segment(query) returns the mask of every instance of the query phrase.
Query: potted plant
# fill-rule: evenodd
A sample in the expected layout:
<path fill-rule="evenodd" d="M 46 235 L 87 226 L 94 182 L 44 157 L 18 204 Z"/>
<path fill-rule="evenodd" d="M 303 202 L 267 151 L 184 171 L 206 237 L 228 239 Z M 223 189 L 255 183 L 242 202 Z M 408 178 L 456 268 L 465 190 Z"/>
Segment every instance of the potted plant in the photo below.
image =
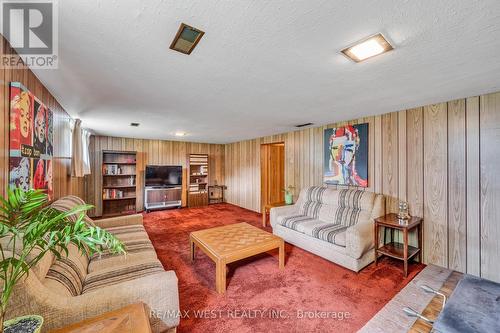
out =
<path fill-rule="evenodd" d="M 64 255 L 68 256 L 68 246 L 72 244 L 76 245 L 80 251 L 89 255 L 100 253 L 105 249 L 109 249 L 112 253 L 125 253 L 124 246 L 116 237 L 101 228 L 87 225 L 84 220 L 85 212 L 93 206 L 87 205 L 81 205 L 67 212 L 62 212 L 50 207 L 47 197 L 43 192 L 36 190 L 24 191 L 20 189 L 8 190 L 8 199 L 0 198 L 0 279 L 3 284 L 0 297 L 0 333 L 5 330 L 11 332 L 39 332 L 44 319 L 39 316 L 23 316 L 4 322 L 6 310 L 14 287 L 20 280 L 28 275 L 31 268 L 37 264 L 46 253 L 51 252 L 58 258 Z M 77 214 L 78 218 L 72 220 L 67 217 Z"/>
<path fill-rule="evenodd" d="M 289 205 L 293 204 L 293 193 L 295 189 L 295 187 L 290 185 L 286 188 L 282 190 L 285 192 L 285 202 L 288 206 Z"/>

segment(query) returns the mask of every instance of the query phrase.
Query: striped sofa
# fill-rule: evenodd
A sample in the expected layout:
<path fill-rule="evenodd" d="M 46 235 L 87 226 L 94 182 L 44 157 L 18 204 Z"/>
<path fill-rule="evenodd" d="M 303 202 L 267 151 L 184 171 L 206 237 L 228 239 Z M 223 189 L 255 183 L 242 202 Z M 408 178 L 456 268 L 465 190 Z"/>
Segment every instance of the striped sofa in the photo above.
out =
<path fill-rule="evenodd" d="M 365 191 L 345 189 L 340 190 L 324 187 L 310 187 L 302 190 L 295 205 L 272 208 L 270 212 L 270 219 L 274 234 L 281 237 L 286 241 L 338 264 L 357 272 L 374 260 L 373 227 L 373 219 L 385 214 L 385 199 L 383 195 Z"/>
<path fill-rule="evenodd" d="M 113 255 L 108 252 L 90 257 L 79 252 L 75 246 L 70 247 L 68 256 L 57 260 L 52 253 L 46 255 L 30 273 L 26 279 L 15 288 L 7 313 L 7 318 L 28 314 L 38 314 L 44 317 L 44 331 L 60 327 L 119 308 L 132 303 L 141 302 L 145 303 L 151 311 L 150 321 L 154 332 L 174 331 L 179 322 L 179 306 L 178 283 L 176 275 L 173 271 L 165 271 L 155 252 L 142 223 L 142 214 L 93 221 L 87 217 L 87 223 L 99 226 L 107 230 L 124 242 L 127 255 Z M 74 196 L 67 196 L 53 203 L 54 208 L 65 211 L 76 205 L 84 204 L 82 200 Z"/>

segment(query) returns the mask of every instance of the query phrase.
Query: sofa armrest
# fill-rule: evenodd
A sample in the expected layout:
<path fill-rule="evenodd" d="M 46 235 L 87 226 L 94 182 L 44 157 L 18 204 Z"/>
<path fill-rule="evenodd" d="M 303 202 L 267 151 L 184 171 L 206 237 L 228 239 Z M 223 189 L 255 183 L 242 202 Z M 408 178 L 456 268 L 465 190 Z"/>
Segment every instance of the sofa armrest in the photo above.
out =
<path fill-rule="evenodd" d="M 142 214 L 135 214 L 131 215 L 128 215 L 109 218 L 98 220 L 94 220 L 94 224 L 99 227 L 104 229 L 114 227 L 130 225 L 142 225 L 143 223 L 143 218 Z"/>
<path fill-rule="evenodd" d="M 299 214 L 299 207 L 295 204 L 293 205 L 288 205 L 279 207 L 275 207 L 270 209 L 270 222 L 271 226 L 274 226 L 277 222 L 278 215 L 279 216 L 288 216 L 295 215 Z"/>
<path fill-rule="evenodd" d="M 377 194 L 376 199 L 375 197 L 373 208 L 371 214 L 371 219 L 375 219 L 384 215 L 385 215 L 386 207 L 386 203 L 385 196 L 381 194 Z"/>
<path fill-rule="evenodd" d="M 347 254 L 355 259 L 359 259 L 368 251 L 374 248 L 374 222 L 370 218 L 370 220 L 361 222 L 353 226 L 348 228 L 346 232 L 346 250 Z"/>

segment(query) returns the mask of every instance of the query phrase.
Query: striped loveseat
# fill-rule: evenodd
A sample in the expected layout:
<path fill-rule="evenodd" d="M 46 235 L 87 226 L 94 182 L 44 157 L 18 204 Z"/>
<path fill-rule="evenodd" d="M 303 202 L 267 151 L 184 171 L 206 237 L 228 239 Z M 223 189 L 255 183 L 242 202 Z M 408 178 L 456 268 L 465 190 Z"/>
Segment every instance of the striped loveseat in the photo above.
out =
<path fill-rule="evenodd" d="M 177 277 L 173 271 L 165 271 L 155 252 L 142 223 L 142 214 L 93 221 L 86 217 L 87 223 L 99 226 L 107 230 L 124 242 L 127 255 L 112 255 L 108 252 L 91 257 L 81 254 L 75 246 L 70 247 L 69 256 L 56 259 L 52 253 L 46 255 L 30 273 L 26 279 L 15 288 L 7 313 L 7 318 L 30 314 L 38 314 L 44 317 L 44 331 L 60 327 L 119 308 L 132 303 L 141 302 L 145 303 L 151 311 L 150 320 L 154 332 L 174 331 L 179 322 L 179 302 Z M 65 211 L 76 205 L 84 204 L 82 200 L 74 196 L 67 196 L 53 203 L 54 208 Z"/>
<path fill-rule="evenodd" d="M 385 200 L 383 195 L 365 191 L 345 189 L 340 190 L 324 187 L 310 187 L 302 190 L 295 205 L 272 208 L 270 212 L 270 219 L 274 234 L 281 237 L 286 241 L 338 264 L 357 272 L 374 260 L 373 225 L 374 218 L 384 215 L 385 211 Z"/>

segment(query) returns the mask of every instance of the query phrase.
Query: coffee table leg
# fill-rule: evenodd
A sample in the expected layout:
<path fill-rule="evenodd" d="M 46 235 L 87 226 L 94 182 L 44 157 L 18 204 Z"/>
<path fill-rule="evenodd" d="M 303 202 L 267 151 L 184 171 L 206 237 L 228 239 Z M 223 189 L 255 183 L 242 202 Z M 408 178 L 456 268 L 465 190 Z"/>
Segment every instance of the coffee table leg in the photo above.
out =
<path fill-rule="evenodd" d="M 194 261 L 195 257 L 195 244 L 193 240 L 191 238 L 190 240 L 190 255 L 191 261 Z"/>
<path fill-rule="evenodd" d="M 284 241 L 282 240 L 279 247 L 279 267 L 280 269 L 284 269 L 285 263 L 285 254 Z"/>
<path fill-rule="evenodd" d="M 216 291 L 221 294 L 224 294 L 226 290 L 226 266 L 225 262 L 221 260 L 217 260 L 216 265 Z"/>

